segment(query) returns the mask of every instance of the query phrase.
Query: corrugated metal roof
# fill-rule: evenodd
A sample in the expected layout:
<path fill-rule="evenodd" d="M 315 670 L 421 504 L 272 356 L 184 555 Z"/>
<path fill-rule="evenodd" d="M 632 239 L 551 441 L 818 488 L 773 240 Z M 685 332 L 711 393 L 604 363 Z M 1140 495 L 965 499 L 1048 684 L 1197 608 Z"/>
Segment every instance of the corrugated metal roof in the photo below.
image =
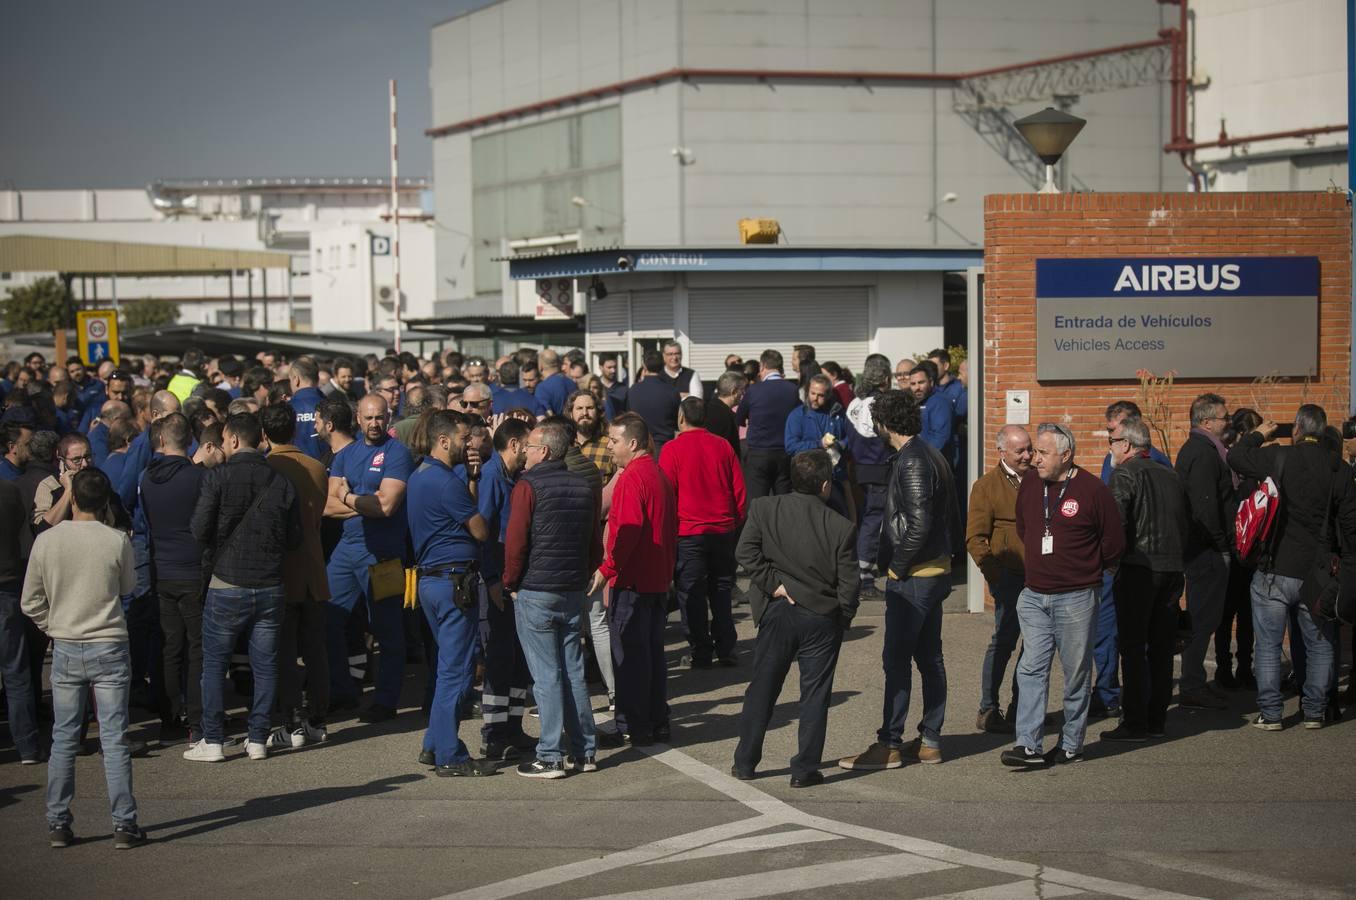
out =
<path fill-rule="evenodd" d="M 279 252 L 60 238 L 28 235 L 0 235 L 0 272 L 51 272 L 108 275 L 206 274 L 253 268 L 289 268 L 291 254 Z"/>

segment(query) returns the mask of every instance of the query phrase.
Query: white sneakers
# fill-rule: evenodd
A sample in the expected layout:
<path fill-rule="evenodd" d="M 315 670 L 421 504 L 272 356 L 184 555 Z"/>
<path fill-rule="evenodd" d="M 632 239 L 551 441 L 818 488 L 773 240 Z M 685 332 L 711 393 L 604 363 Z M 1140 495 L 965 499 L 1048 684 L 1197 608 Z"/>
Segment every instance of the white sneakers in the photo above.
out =
<path fill-rule="evenodd" d="M 266 742 L 261 742 L 247 741 L 245 745 L 246 753 L 251 760 L 263 760 L 267 758 L 268 754 L 268 747 Z"/>
<path fill-rule="evenodd" d="M 222 743 L 208 743 L 204 738 L 192 744 L 182 755 L 188 761 L 219 762 L 224 761 L 225 757 Z"/>
<path fill-rule="evenodd" d="M 313 726 L 308 722 L 303 721 L 290 732 L 290 743 L 293 748 L 300 748 L 309 743 L 321 743 L 327 741 L 327 731 L 323 727 L 319 728 Z"/>

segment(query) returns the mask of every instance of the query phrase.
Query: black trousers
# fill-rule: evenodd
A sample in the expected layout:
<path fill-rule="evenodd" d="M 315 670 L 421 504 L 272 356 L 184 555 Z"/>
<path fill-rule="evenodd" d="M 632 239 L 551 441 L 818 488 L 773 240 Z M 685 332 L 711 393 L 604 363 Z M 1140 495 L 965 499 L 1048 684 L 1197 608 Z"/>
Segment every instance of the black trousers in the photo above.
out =
<path fill-rule="evenodd" d="M 616 684 L 616 726 L 620 733 L 646 736 L 656 727 L 668 724 L 667 675 L 664 641 L 667 595 L 663 593 L 641 593 L 631 590 L 613 590 L 607 612 L 610 629 L 611 648 Z"/>
<path fill-rule="evenodd" d="M 327 643 L 327 612 L 325 604 L 308 599 L 299 603 L 287 603 L 284 608 L 284 618 L 278 645 L 278 677 L 277 706 L 281 725 L 290 726 L 296 723 L 302 706 L 303 683 L 308 693 L 308 720 L 311 725 L 321 727 L 325 724 L 330 698 L 330 684 Z M 297 665 L 298 656 L 303 660 L 304 672 Z"/>
<path fill-rule="evenodd" d="M 479 634 L 484 656 L 484 667 L 482 687 L 482 719 L 481 736 L 484 743 L 507 742 L 522 735 L 526 693 L 530 677 L 515 625 L 515 615 L 511 600 L 502 594 L 503 610 L 490 600 L 491 588 L 503 589 L 497 578 L 494 584 L 481 583 L 479 591 Z"/>
<path fill-rule="evenodd" d="M 737 638 L 732 613 L 732 594 L 737 566 L 735 555 L 738 531 L 685 536 L 678 538 L 674 583 L 694 660 L 709 663 L 715 658 L 733 657 Z"/>
<path fill-rule="evenodd" d="M 1183 573 L 1155 572 L 1142 566 L 1122 564 L 1114 583 L 1119 650 L 1121 661 L 1121 703 L 1125 726 L 1132 731 L 1162 732 L 1172 694 L 1174 650 L 1180 598 L 1184 585 Z"/>
<path fill-rule="evenodd" d="M 165 690 L 167 697 L 166 720 L 174 722 L 184 715 L 192 728 L 197 729 L 202 719 L 201 687 L 203 663 L 202 622 L 205 591 L 201 580 L 164 580 L 156 584 L 160 614 L 160 625 L 164 640 L 163 666 Z"/>
<path fill-rule="evenodd" d="M 790 493 L 789 457 L 781 450 L 762 450 L 746 449 L 743 467 L 747 498 L 751 500 L 766 496 Z"/>
<path fill-rule="evenodd" d="M 793 776 L 804 776 L 819 769 L 824 746 L 832 685 L 843 633 L 836 618 L 815 613 L 781 599 L 771 599 L 759 624 L 752 677 L 746 692 L 739 722 L 739 738 L 735 753 L 735 767 L 744 772 L 753 772 L 761 760 L 765 734 L 791 663 L 797 661 L 800 673 L 800 709 L 797 753 L 790 761 Z"/>
<path fill-rule="evenodd" d="M 1232 663 L 1236 655 L 1229 652 L 1234 638 L 1234 624 L 1237 623 L 1237 669 L 1246 673 L 1251 669 L 1254 640 L 1254 630 L 1251 609 L 1251 581 L 1256 569 L 1244 567 L 1235 560 L 1230 567 L 1223 614 L 1214 639 L 1215 655 L 1219 670 L 1233 672 Z"/>

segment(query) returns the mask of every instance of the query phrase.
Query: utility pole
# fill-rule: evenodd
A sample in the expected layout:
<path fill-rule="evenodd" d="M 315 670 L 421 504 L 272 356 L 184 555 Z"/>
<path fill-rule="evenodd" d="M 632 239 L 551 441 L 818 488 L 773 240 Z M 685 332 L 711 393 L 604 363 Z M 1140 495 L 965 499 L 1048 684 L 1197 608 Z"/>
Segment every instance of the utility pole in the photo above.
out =
<path fill-rule="evenodd" d="M 399 199 L 398 192 L 398 148 L 397 125 L 397 88 L 395 79 L 391 79 L 389 83 L 390 99 L 390 144 L 391 190 L 390 205 L 393 234 L 392 249 L 394 284 L 393 310 L 394 314 L 394 349 L 398 355 L 401 351 L 401 339 L 402 325 L 401 321 L 402 305 L 400 253 Z"/>

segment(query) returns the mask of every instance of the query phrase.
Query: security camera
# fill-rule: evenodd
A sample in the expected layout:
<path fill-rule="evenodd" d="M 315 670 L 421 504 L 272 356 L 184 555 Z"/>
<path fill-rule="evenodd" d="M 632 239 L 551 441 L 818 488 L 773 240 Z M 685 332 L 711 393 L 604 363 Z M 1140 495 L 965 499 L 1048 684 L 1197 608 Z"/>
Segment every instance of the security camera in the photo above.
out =
<path fill-rule="evenodd" d="M 621 256 L 617 261 L 617 267 L 622 270 L 625 271 L 631 270 L 634 262 L 630 256 Z"/>

